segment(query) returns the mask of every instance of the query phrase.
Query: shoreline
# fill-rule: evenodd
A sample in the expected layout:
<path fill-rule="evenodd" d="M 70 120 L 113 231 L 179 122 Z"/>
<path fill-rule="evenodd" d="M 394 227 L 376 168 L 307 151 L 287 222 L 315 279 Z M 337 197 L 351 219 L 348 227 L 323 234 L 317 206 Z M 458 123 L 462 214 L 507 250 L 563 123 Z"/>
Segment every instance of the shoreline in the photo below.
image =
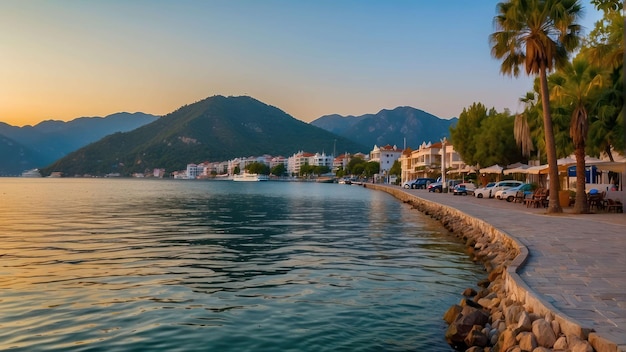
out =
<path fill-rule="evenodd" d="M 514 236 L 481 219 L 472 216 L 452 206 L 446 205 L 422 198 L 401 188 L 387 185 L 373 184 L 363 184 L 367 188 L 387 192 L 403 202 L 411 204 L 418 210 L 440 221 L 445 228 L 464 240 L 470 249 L 476 249 L 482 252 L 481 259 L 490 276 L 491 282 L 495 282 L 501 276 L 502 286 L 498 288 L 505 297 L 522 306 L 527 313 L 543 317 L 549 317 L 558 323 L 560 333 L 572 340 L 577 339 L 587 342 L 596 351 L 624 351 L 617 343 L 601 336 L 592 329 L 579 321 L 563 313 L 539 294 L 531 289 L 525 281 L 520 277 L 519 272 L 526 264 L 531 254 L 527 246 Z"/>

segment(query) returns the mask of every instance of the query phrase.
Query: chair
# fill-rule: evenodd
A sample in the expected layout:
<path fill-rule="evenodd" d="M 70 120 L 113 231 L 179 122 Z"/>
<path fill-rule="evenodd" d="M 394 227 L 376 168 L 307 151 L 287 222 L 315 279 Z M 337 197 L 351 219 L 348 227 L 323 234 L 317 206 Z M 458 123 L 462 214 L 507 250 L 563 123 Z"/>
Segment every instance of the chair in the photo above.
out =
<path fill-rule="evenodd" d="M 606 200 L 607 203 L 606 208 L 608 212 L 610 212 L 614 210 L 616 212 L 623 213 L 623 207 L 622 203 L 618 200 L 615 200 L 608 198 Z"/>
<path fill-rule="evenodd" d="M 513 201 L 515 203 L 520 202 L 518 203 L 523 203 L 524 201 L 525 195 L 524 191 L 520 190 L 519 189 L 516 193 L 516 194 Z"/>
<path fill-rule="evenodd" d="M 526 206 L 529 207 L 532 205 L 533 207 L 537 208 L 541 206 L 546 207 L 548 206 L 548 200 L 549 190 L 548 190 L 544 188 L 539 188 L 533 193 L 532 197 L 526 198 L 523 200 L 526 202 Z"/>
<path fill-rule="evenodd" d="M 535 190 L 533 194 L 525 195 L 524 200 L 524 204 L 528 207 L 530 207 L 532 205 L 534 205 L 535 198 L 538 194 L 540 192 L 541 188 L 539 188 Z"/>
<path fill-rule="evenodd" d="M 604 209 L 604 197 L 606 193 L 604 192 L 600 192 L 602 193 L 589 194 L 588 197 L 588 202 L 589 208 L 590 210 L 594 208 L 594 206 L 597 210 Z"/>

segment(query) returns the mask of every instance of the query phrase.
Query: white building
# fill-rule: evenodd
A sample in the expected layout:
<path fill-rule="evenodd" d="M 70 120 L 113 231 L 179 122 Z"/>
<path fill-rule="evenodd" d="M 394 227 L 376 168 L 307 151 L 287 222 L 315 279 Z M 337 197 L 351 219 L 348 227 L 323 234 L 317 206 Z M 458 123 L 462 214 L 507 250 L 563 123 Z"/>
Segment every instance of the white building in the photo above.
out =
<path fill-rule="evenodd" d="M 395 161 L 399 159 L 402 154 L 402 150 L 398 148 L 394 145 L 393 147 L 389 145 L 379 147 L 375 145 L 373 149 L 370 153 L 370 161 L 377 162 L 380 164 L 380 174 L 387 174 L 393 165 Z"/>
<path fill-rule="evenodd" d="M 400 159 L 402 170 L 401 179 L 405 181 L 422 177 L 429 177 L 436 178 L 441 176 L 441 170 L 443 147 L 442 142 L 432 143 L 427 143 L 423 142 L 419 149 L 405 152 Z M 463 169 L 465 165 L 460 156 L 454 149 L 453 145 L 449 142 L 445 144 L 445 154 L 444 158 L 446 170 L 457 169 Z"/>
<path fill-rule="evenodd" d="M 289 174 L 296 175 L 300 174 L 300 170 L 303 165 L 320 166 L 328 166 L 332 171 L 334 159 L 332 155 L 327 155 L 324 153 L 316 153 L 314 154 L 306 152 L 300 151 L 287 159 L 287 170 Z"/>

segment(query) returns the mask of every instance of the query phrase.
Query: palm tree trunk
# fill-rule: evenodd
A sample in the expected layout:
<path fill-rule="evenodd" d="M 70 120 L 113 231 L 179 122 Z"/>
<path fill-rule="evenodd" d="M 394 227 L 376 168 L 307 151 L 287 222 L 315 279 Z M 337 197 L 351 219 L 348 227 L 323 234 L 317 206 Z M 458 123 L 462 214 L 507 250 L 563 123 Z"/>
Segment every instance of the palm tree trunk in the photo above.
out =
<path fill-rule="evenodd" d="M 589 205 L 587 201 L 587 196 L 585 190 L 586 186 L 585 167 L 585 148 L 584 144 L 580 145 L 577 145 L 575 150 L 576 166 L 576 195 L 575 204 L 573 212 L 579 214 L 584 214 L 589 213 Z"/>
<path fill-rule="evenodd" d="M 546 68 L 542 67 L 540 70 L 540 78 L 542 101 L 544 127 L 546 150 L 548 162 L 549 174 L 549 196 L 548 213 L 562 213 L 562 209 L 559 200 L 559 191 L 560 187 L 558 167 L 557 162 L 555 141 L 549 103 L 549 96 L 547 78 Z"/>

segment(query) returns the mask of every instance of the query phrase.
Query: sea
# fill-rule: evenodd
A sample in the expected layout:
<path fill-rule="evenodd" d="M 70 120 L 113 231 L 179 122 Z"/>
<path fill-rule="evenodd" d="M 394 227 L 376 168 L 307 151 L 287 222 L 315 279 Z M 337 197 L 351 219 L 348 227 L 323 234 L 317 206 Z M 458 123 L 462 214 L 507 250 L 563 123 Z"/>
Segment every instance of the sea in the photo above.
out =
<path fill-rule="evenodd" d="M 441 318 L 446 310 L 461 299 L 461 292 L 486 276 L 483 267 L 472 262 L 463 244 L 435 221 L 386 193 L 352 185 L 299 182 L 254 182 L 81 178 L 0 178 L 0 350 L 24 351 L 453 351 L 443 339 L 447 326 Z"/>

